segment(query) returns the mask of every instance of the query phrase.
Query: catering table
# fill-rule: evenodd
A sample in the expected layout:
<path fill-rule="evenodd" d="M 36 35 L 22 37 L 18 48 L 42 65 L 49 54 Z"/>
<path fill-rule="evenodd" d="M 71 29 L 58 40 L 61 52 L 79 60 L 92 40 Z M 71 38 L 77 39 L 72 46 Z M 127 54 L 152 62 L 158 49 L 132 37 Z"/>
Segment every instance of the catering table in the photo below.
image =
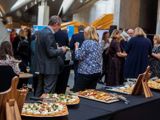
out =
<path fill-rule="evenodd" d="M 132 96 L 128 95 L 126 96 L 127 98 L 130 102 L 129 104 L 125 104 L 123 101 L 115 102 L 117 103 L 107 104 L 90 100 L 82 98 L 80 104 L 77 106 L 70 106 L 69 109 L 69 115 L 65 117 L 57 118 L 28 118 L 24 117 L 23 116 L 24 120 L 156 120 L 160 118 L 159 112 L 160 106 L 160 93 L 156 92 L 153 92 L 154 97 L 145 99 L 144 96 Z"/>
<path fill-rule="evenodd" d="M 32 78 L 33 76 L 33 74 L 29 73 L 20 73 L 19 76 L 19 78 L 23 79 Z"/>
<path fill-rule="evenodd" d="M 28 79 L 33 77 L 33 74 L 29 73 L 23 73 L 23 72 L 19 74 L 19 79 L 20 77 L 19 82 L 17 88 L 19 89 L 23 87 L 23 85 L 27 85 L 28 81 Z"/>

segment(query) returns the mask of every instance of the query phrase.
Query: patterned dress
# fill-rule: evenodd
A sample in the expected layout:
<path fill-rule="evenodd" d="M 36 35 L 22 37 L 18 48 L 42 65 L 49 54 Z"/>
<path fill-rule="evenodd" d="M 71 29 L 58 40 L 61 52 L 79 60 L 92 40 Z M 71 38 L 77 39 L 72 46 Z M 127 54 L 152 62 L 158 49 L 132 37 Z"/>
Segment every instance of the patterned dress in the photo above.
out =
<path fill-rule="evenodd" d="M 151 77 L 159 77 L 160 79 L 160 61 L 158 59 L 152 58 L 150 59 L 151 73 L 152 71 Z M 152 52 L 158 54 L 156 53 L 160 53 L 160 45 L 156 45 L 158 46 L 154 46 L 154 49 L 153 47 Z"/>
<path fill-rule="evenodd" d="M 6 60 L 0 60 L 0 65 L 2 66 L 6 65 L 7 67 L 7 65 L 11 66 L 14 72 L 18 75 L 20 72 L 20 70 L 18 64 L 20 61 L 17 60 L 12 57 L 11 57 L 7 55 L 6 58 L 7 56 Z"/>

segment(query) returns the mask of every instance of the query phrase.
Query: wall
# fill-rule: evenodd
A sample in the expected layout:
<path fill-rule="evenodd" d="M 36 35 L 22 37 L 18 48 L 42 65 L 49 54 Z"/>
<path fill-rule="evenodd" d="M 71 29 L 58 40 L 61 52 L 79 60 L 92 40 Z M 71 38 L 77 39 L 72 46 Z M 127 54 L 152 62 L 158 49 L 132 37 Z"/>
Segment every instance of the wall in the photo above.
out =
<path fill-rule="evenodd" d="M 120 14 L 119 19 L 120 17 L 119 21 L 120 20 L 119 26 L 122 28 L 129 28 L 127 27 L 131 28 L 134 28 L 139 25 L 139 21 L 140 17 L 139 19 L 140 13 L 139 14 L 140 8 L 140 0 L 121 0 L 120 7 Z"/>
<path fill-rule="evenodd" d="M 106 14 L 113 13 L 114 11 L 114 0 L 101 0 L 99 1 L 98 1 L 92 5 L 85 7 L 83 8 L 85 9 L 81 9 L 77 14 L 76 12 L 73 16 L 73 20 L 79 21 L 82 22 L 92 23 L 93 21 L 100 17 L 104 14 Z"/>
<path fill-rule="evenodd" d="M 155 34 L 156 30 L 157 17 L 158 1 L 159 0 L 151 0 L 153 1 L 149 0 L 141 0 L 140 15 L 139 26 L 143 28 L 148 34 Z"/>
<path fill-rule="evenodd" d="M 156 33 L 159 34 L 160 34 L 160 0 L 158 0 L 158 4 L 157 17 L 157 26 Z"/>

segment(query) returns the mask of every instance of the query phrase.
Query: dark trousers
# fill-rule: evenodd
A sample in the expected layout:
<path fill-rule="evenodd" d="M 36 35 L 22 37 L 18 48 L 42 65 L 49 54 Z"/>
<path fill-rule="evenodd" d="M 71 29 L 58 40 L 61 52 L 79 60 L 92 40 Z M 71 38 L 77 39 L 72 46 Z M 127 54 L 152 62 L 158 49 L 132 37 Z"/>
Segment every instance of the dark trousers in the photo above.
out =
<path fill-rule="evenodd" d="M 75 84 L 74 89 L 73 89 L 75 92 L 80 91 L 82 91 L 86 89 L 95 89 L 98 81 L 100 77 L 101 73 L 98 73 L 89 75 L 82 74 L 78 74 L 76 83 Z"/>
<path fill-rule="evenodd" d="M 67 64 L 65 64 L 65 66 L 62 72 L 59 74 L 58 79 L 56 84 L 56 88 L 55 92 L 59 94 L 61 93 L 65 93 L 67 86 L 70 73 L 70 68 L 69 63 Z"/>
<path fill-rule="evenodd" d="M 78 61 L 74 61 L 74 66 L 73 64 L 74 70 L 74 84 L 73 89 L 76 88 L 74 87 L 77 80 L 78 72 L 77 73 L 78 69 Z"/>
<path fill-rule="evenodd" d="M 37 88 L 35 92 L 35 96 L 39 97 L 40 96 L 44 93 L 55 93 L 56 84 L 58 77 L 58 75 L 48 75 L 40 74 L 37 84 Z"/>

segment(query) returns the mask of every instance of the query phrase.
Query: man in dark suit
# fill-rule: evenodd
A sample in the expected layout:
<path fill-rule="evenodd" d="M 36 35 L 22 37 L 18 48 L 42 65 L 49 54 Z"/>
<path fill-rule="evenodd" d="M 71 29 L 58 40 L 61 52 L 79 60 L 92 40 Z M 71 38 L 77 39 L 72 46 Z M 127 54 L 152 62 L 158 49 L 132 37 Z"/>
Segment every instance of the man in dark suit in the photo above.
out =
<path fill-rule="evenodd" d="M 40 96 L 44 93 L 53 93 L 55 92 L 56 84 L 60 70 L 60 61 L 62 61 L 60 55 L 61 55 L 66 52 L 66 47 L 62 47 L 64 46 L 57 48 L 57 47 L 54 34 L 60 29 L 61 19 L 57 16 L 52 16 L 47 27 L 42 30 L 38 32 L 36 43 L 35 53 L 34 60 L 35 69 L 34 70 L 35 72 L 39 72 L 40 76 L 41 76 L 38 82 L 37 89 L 35 95 L 36 96 Z"/>
<path fill-rule="evenodd" d="M 58 77 L 58 80 L 56 86 L 56 93 L 60 94 L 61 93 L 65 93 L 67 86 L 68 81 L 70 72 L 70 65 L 69 67 L 70 60 L 65 57 L 67 56 L 64 56 L 68 53 L 64 53 L 62 56 L 62 58 L 64 62 L 64 68 L 61 72 Z M 66 46 L 68 47 L 69 45 L 69 40 L 67 32 L 63 31 L 60 29 L 59 31 L 55 33 L 55 37 L 56 43 L 57 43 L 59 47 Z"/>
<path fill-rule="evenodd" d="M 72 59 L 74 63 L 74 75 L 75 73 L 74 80 L 74 84 L 75 84 L 77 77 L 77 73 L 78 65 L 79 61 L 75 59 L 75 43 L 78 42 L 79 44 L 79 46 L 80 48 L 85 38 L 84 37 L 84 26 L 81 25 L 78 27 L 79 33 L 73 35 L 70 42 L 70 48 L 72 51 Z"/>

